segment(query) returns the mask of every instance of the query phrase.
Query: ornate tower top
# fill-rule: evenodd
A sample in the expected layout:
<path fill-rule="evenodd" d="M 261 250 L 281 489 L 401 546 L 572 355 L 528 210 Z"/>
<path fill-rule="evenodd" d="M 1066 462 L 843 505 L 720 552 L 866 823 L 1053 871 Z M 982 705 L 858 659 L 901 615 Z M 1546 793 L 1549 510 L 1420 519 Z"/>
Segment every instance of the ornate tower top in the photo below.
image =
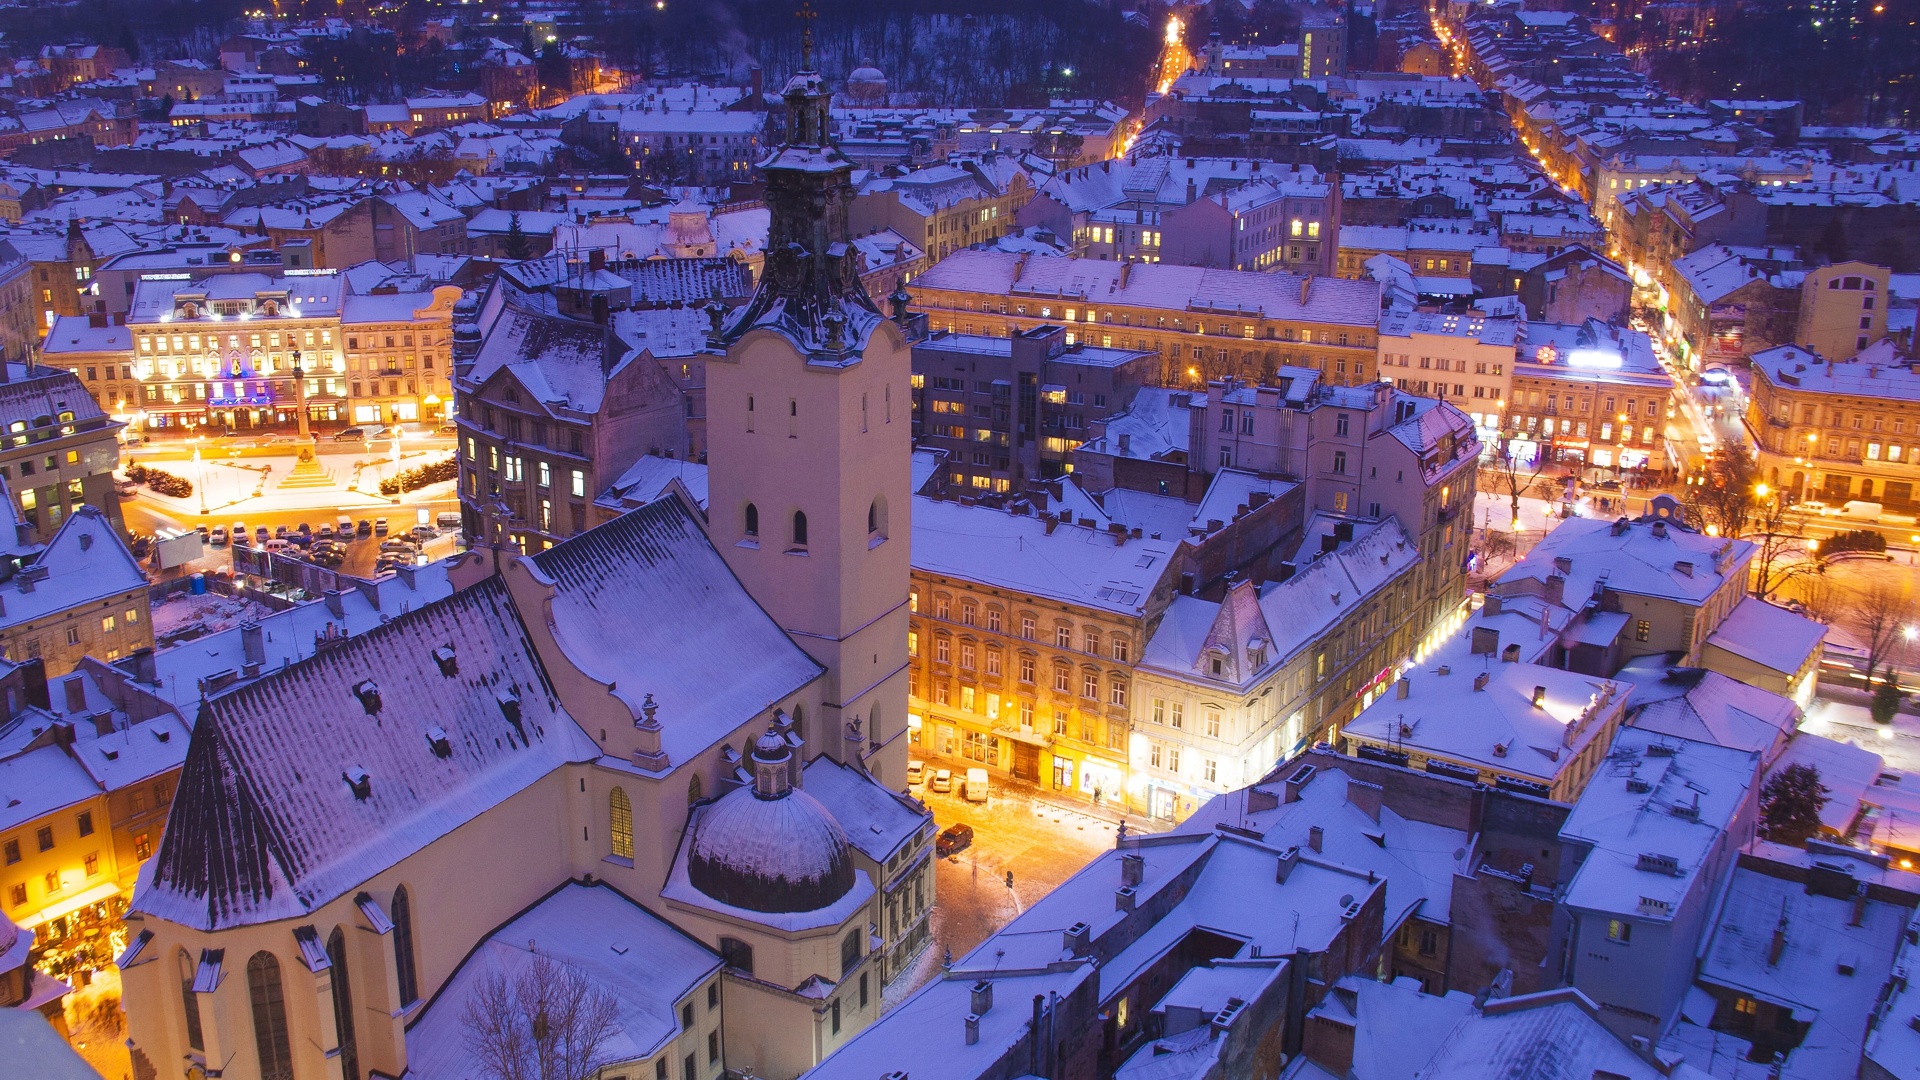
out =
<path fill-rule="evenodd" d="M 766 328 L 784 334 L 813 362 L 842 363 L 857 353 L 882 316 L 860 283 L 849 223 L 854 163 L 831 142 L 830 95 L 823 77 L 809 65 L 791 77 L 783 90 L 788 118 L 785 139 L 760 165 L 770 217 L 769 236 L 761 279 L 752 301 L 731 315 L 709 339 L 710 348 L 724 349 L 753 329 Z M 811 61 L 810 24 L 804 51 Z"/>

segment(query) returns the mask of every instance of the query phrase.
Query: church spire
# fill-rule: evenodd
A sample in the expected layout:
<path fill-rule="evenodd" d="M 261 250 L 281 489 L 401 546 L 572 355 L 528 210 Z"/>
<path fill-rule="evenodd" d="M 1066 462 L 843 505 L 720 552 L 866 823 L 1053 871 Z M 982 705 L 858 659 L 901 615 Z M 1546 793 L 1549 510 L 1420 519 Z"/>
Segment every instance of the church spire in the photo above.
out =
<path fill-rule="evenodd" d="M 792 76 L 783 90 L 787 119 L 784 142 L 759 164 L 771 220 L 761 279 L 751 302 L 719 323 L 708 345 L 722 350 L 756 327 L 781 332 L 814 361 L 841 362 L 858 353 L 866 338 L 883 316 L 860 282 L 849 222 L 854 163 L 837 148 L 831 138 L 830 93 L 821 75 L 811 69 L 811 12 L 802 8 L 809 24 L 803 42 L 803 69 Z"/>

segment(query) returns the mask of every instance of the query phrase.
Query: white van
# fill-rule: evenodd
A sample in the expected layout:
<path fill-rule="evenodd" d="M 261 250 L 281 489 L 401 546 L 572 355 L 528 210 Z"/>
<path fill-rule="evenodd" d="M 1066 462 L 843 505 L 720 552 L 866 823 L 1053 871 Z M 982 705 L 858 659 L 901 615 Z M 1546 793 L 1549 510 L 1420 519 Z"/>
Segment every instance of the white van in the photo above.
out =
<path fill-rule="evenodd" d="M 344 539 L 351 539 L 354 534 L 354 521 L 349 515 L 341 514 L 336 520 L 336 535 Z"/>
<path fill-rule="evenodd" d="M 1867 521 L 1877 521 L 1882 517 L 1883 507 L 1879 502 L 1859 500 L 1845 502 L 1839 515 L 1849 519 Z"/>
<path fill-rule="evenodd" d="M 967 769 L 963 789 L 964 798 L 970 802 L 987 802 L 989 798 L 989 782 L 987 769 L 975 767 Z"/>

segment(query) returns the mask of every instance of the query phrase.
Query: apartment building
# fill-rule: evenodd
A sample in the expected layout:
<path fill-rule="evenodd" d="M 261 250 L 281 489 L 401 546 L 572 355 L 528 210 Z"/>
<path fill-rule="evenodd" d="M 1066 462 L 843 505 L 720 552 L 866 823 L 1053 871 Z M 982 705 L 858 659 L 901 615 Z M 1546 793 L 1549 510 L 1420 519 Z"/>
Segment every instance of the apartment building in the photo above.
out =
<path fill-rule="evenodd" d="M 913 343 L 914 434 L 916 446 L 946 451 L 947 477 L 956 490 L 1001 493 L 1024 490 L 1033 481 L 1057 478 L 1069 471 L 1071 451 L 1088 438 L 1092 425 L 1126 408 L 1140 389 L 1152 383 L 1159 372 L 1159 357 L 1152 352 L 1067 342 L 1069 332 L 1061 325 L 1044 324 L 1003 337 L 936 332 Z"/>
<path fill-rule="evenodd" d="M 1672 377 L 1658 364 L 1646 334 L 1590 320 L 1580 325 L 1529 323 L 1524 329 L 1513 370 L 1503 427 L 1507 451 L 1523 462 L 1538 460 L 1621 470 L 1684 468 L 1688 460 L 1674 443 L 1672 426 L 1678 403 Z"/>
<path fill-rule="evenodd" d="M 0 363 L 0 476 L 0 480 L 13 494 L 13 510 L 25 531 L 18 540 L 29 543 L 46 543 L 81 506 L 91 506 L 103 513 L 116 532 L 124 527 L 113 476 L 119 461 L 118 436 L 124 425 L 106 414 L 88 394 L 76 373 L 59 367 Z"/>
<path fill-rule="evenodd" d="M 1378 365 L 1382 379 L 1391 379 L 1399 391 L 1450 400 L 1473 419 L 1483 441 L 1491 445 L 1501 427 L 1516 357 L 1516 345 L 1523 330 L 1521 321 L 1511 316 L 1492 317 L 1476 309 L 1460 312 L 1431 309 L 1394 309 L 1381 318 Z"/>
<path fill-rule="evenodd" d="M 1283 577 L 1262 583 L 1236 576 L 1217 600 L 1186 594 L 1175 596 L 1147 643 L 1134 677 L 1138 697 L 1132 770 L 1146 814 L 1159 820 L 1182 820 L 1214 796 L 1251 784 L 1346 721 L 1396 673 L 1420 634 L 1412 577 L 1421 555 L 1396 520 L 1338 521 L 1321 515 L 1308 524 L 1303 544 L 1282 567 Z"/>
<path fill-rule="evenodd" d="M 458 286 L 443 286 L 428 292 L 381 289 L 370 295 L 348 295 L 342 304 L 340 333 L 346 344 L 349 420 L 355 424 L 382 424 L 421 421 L 432 423 L 444 419 L 453 405 L 451 354 L 452 309 L 464 294 Z"/>
<path fill-rule="evenodd" d="M 895 176 L 873 176 L 862 185 L 849 207 L 850 226 L 856 237 L 891 229 L 923 252 L 934 263 L 958 249 L 995 239 L 1016 229 L 1015 213 L 1033 197 L 1033 180 L 1013 156 L 990 151 L 972 159 L 955 159 Z"/>
<path fill-rule="evenodd" d="M 15 796 L 0 815 L 0 910 L 11 922 L 34 935 L 38 967 L 59 977 L 79 968 L 100 969 L 112 960 L 105 943 L 125 930 L 120 919 L 141 865 L 158 847 L 191 732 L 176 709 L 151 692 L 94 661 L 49 683 L 41 660 L 0 661 L 0 688 L 15 738 L 0 757 L 0 773 Z"/>
<path fill-rule="evenodd" d="M 915 496 L 913 507 L 911 626 L 909 634 L 909 754 L 963 767 L 976 766 L 1099 804 L 1129 807 L 1131 742 L 1135 704 L 1135 664 L 1179 583 L 1175 572 L 1179 538 L 1145 539 L 1068 510 L 1064 515 L 1001 510 L 962 501 Z"/>
<path fill-rule="evenodd" d="M 504 277 L 497 279 L 474 332 L 484 336 L 474 359 L 454 374 L 461 502 L 467 535 L 503 546 L 511 542 L 527 552 L 544 550 L 560 540 L 587 530 L 598 518 L 588 510 L 593 500 L 640 458 L 649 453 L 684 457 L 688 448 L 687 397 L 663 365 L 621 339 L 608 323 L 555 315 Z"/>
<path fill-rule="evenodd" d="M 1072 242 L 1074 255 L 1090 259 L 1175 264 L 1247 271 L 1276 269 L 1329 275 L 1338 244 L 1341 189 L 1310 166 L 1281 166 L 1238 158 L 1166 157 L 1117 158 L 1062 173 L 1047 181 L 1018 216 L 1020 226 L 1041 226 Z"/>
<path fill-rule="evenodd" d="M 90 656 L 112 660 L 153 646 L 145 573 L 104 511 L 84 504 L 69 515 L 43 548 L 3 560 L 7 576 L 0 580 L 0 649 L 11 662 L 41 661 L 49 678 L 64 675 Z"/>
<path fill-rule="evenodd" d="M 1916 482 L 1920 477 L 1920 373 L 1890 339 L 1882 339 L 1845 359 L 1830 359 L 1799 345 L 1784 345 L 1752 356 L 1752 385 L 1745 424 L 1758 450 L 1759 468 L 1768 483 L 1795 498 L 1843 502 L 1853 499 L 1879 502 L 1896 513 L 1913 513 Z"/>
<path fill-rule="evenodd" d="M 1283 366 L 1311 368 L 1328 384 L 1357 385 L 1374 381 L 1381 287 L 1377 282 L 1142 263 L 1037 257 L 1001 252 L 958 250 L 912 283 L 914 311 L 926 314 L 930 329 L 1003 336 L 1047 323 L 1065 326 L 1068 343 L 1157 352 L 1160 358 L 1159 385 L 1200 387 L 1213 378 L 1239 377 L 1251 383 L 1267 382 Z"/>
<path fill-rule="evenodd" d="M 1309 511 L 1333 516 L 1379 520 L 1392 516 L 1415 542 L 1424 561 L 1416 571 L 1416 620 L 1426 641 L 1448 623 L 1464 597 L 1463 545 L 1468 543 L 1472 525 L 1461 513 L 1473 503 L 1481 445 L 1472 420 L 1453 403 L 1411 396 L 1381 382 L 1353 388 L 1323 385 L 1314 371 L 1283 370 L 1270 386 L 1248 386 L 1228 381 L 1208 384 L 1206 396 L 1193 395 L 1189 416 L 1189 490 L 1203 489 L 1199 479 L 1227 466 L 1303 482 Z"/>

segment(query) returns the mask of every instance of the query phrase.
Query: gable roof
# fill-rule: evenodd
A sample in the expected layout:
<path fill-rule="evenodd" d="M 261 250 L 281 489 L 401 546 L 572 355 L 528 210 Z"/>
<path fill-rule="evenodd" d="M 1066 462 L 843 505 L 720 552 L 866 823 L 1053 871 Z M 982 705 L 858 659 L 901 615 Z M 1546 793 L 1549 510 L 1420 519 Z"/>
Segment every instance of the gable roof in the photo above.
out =
<path fill-rule="evenodd" d="M 530 557 L 535 568 L 555 585 L 548 616 L 555 640 L 567 660 L 597 682 L 618 685 L 611 691 L 638 716 L 646 694 L 654 695 L 664 749 L 673 764 L 686 762 L 817 677 L 823 669 L 796 645 L 741 585 L 684 503 L 675 497 L 666 497 Z"/>
<path fill-rule="evenodd" d="M 567 762 L 592 760 L 598 752 L 561 707 L 502 582 L 493 578 L 203 704 L 160 851 L 143 870 L 133 905 L 139 911 L 204 930 L 301 916 L 411 855 Z M 347 779 L 364 771 L 371 790 L 359 798 Z M 364 704 L 361 693 L 371 684 L 375 696 Z M 433 744 L 443 737 L 446 756 Z"/>

